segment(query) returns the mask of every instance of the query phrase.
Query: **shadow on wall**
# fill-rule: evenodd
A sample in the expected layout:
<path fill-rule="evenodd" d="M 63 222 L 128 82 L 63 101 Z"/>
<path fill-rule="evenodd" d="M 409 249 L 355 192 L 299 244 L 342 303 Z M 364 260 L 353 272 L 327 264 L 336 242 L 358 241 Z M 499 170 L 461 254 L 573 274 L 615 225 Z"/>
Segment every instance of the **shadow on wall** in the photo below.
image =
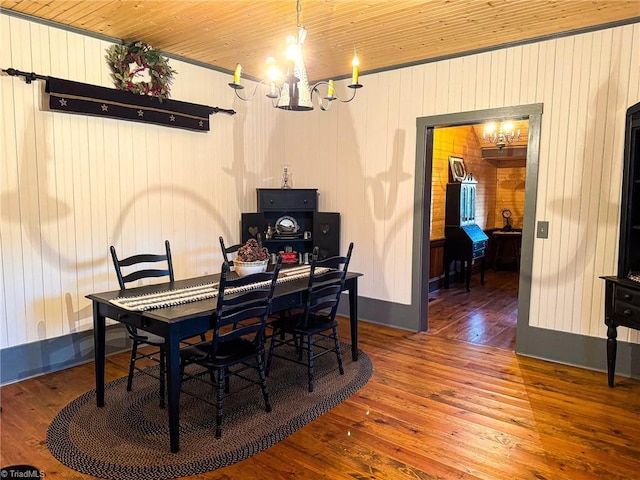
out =
<path fill-rule="evenodd" d="M 49 285 L 49 292 L 59 290 L 59 297 L 35 293 L 31 306 L 27 305 L 28 312 L 44 312 L 45 319 L 30 319 L 37 323 L 38 340 L 47 338 L 47 312 L 51 322 L 59 323 L 65 314 L 69 333 L 77 332 L 87 325 L 86 319 L 92 318 L 92 307 L 88 300 L 83 300 L 85 295 L 93 292 L 94 284 L 106 284 L 110 278 L 115 279 L 108 251 L 109 244 L 117 244 L 121 239 L 123 225 L 127 224 L 126 218 L 133 215 L 137 204 L 158 205 L 162 202 L 180 201 L 186 209 L 196 210 L 221 228 L 223 235 L 230 236 L 230 229 L 211 199 L 180 185 L 164 183 L 150 186 L 144 190 L 133 192 L 123 205 L 116 205 L 119 211 L 113 212 L 113 229 L 108 235 L 106 223 L 92 238 L 92 211 L 100 207 L 99 202 L 78 208 L 73 193 L 65 190 L 65 185 L 61 185 L 60 175 L 80 167 L 74 164 L 78 159 L 59 159 L 51 149 L 55 143 L 51 137 L 54 131 L 48 116 L 37 118 L 34 108 L 25 116 L 25 133 L 16 181 L 17 189 L 1 193 L 0 215 L 2 222 L 20 226 L 23 237 L 28 241 L 21 241 L 22 255 L 15 255 L 16 269 L 24 272 L 25 282 L 43 290 L 48 282 L 53 282 L 53 288 Z M 210 249 L 188 252 L 187 261 L 199 263 L 210 263 L 219 252 L 212 239 Z M 93 252 L 84 257 L 79 245 L 87 246 L 89 252 L 96 241 L 104 241 L 104 254 Z M 33 125 L 45 122 L 36 131 L 38 150 L 34 152 Z M 24 260 L 25 256 L 32 266 L 25 267 Z M 60 239 L 63 235 L 67 243 L 62 245 Z M 8 318 L 13 318 L 12 312 L 7 311 Z M 30 274 L 35 278 L 26 278 Z"/>
<path fill-rule="evenodd" d="M 581 292 L 584 284 L 575 282 L 585 276 L 585 283 L 592 284 L 593 278 L 611 273 L 609 266 L 614 266 L 616 261 L 612 253 L 617 251 L 615 243 L 606 244 L 597 239 L 617 224 L 620 207 L 619 198 L 612 202 L 610 192 L 614 168 L 617 176 L 621 174 L 622 153 L 616 162 L 600 154 L 605 148 L 606 141 L 602 139 L 603 145 L 596 145 L 595 140 L 602 137 L 595 132 L 602 132 L 605 125 L 616 125 L 617 109 L 607 109 L 606 118 L 596 117 L 595 112 L 599 112 L 598 103 L 601 98 L 618 98 L 617 84 L 613 83 L 601 87 L 595 96 L 590 99 L 587 111 L 592 113 L 587 118 L 583 144 L 574 141 L 558 142 L 556 126 L 547 124 L 546 134 L 549 139 L 547 157 L 549 161 L 547 176 L 550 182 L 557 182 L 557 178 L 563 178 L 562 194 L 548 201 L 547 208 L 555 218 L 562 218 L 562 225 L 554 226 L 560 230 L 551 234 L 558 239 L 552 257 L 544 247 L 540 251 L 543 266 L 551 266 L 550 270 L 540 269 L 539 285 L 549 285 L 551 281 L 559 286 L 576 284 L 576 292 Z M 577 295 L 573 301 L 574 318 L 583 317 L 594 311 L 594 305 L 603 304 L 603 296 L 598 291 L 604 292 L 604 283 L 594 285 L 593 295 Z M 600 322 L 599 331 L 593 331 L 594 323 L 586 319 L 590 331 L 581 333 L 604 336 L 606 332 L 604 323 Z M 611 78 L 619 78 L 619 65 L 613 65 Z M 573 165 L 555 162 L 554 158 L 563 158 L 569 161 L 576 159 Z M 596 262 L 596 256 L 599 249 L 602 262 Z M 577 333 L 580 326 L 573 325 L 571 330 Z M 619 111 L 626 111 L 621 105 Z M 610 239 L 617 242 L 617 236 Z M 611 60 L 620 60 L 617 56 Z M 554 312 L 549 312 L 551 319 Z M 585 218 L 594 219 L 587 222 Z M 551 224 L 550 231 L 555 227 Z M 621 141 L 620 152 L 623 146 Z"/>
<path fill-rule="evenodd" d="M 501 228 L 505 225 L 501 213 L 504 208 L 508 208 L 512 214 L 511 220 L 513 228 L 522 228 L 524 221 L 524 210 L 526 167 L 518 168 L 507 167 L 509 173 L 507 177 L 500 179 L 500 183 L 498 187 L 499 191 L 507 191 L 511 200 L 507 202 L 501 199 L 500 202 L 503 205 L 497 205 L 497 210 L 496 223 L 501 223 L 497 227 Z"/>
<path fill-rule="evenodd" d="M 413 175 L 408 172 L 403 172 L 402 158 L 405 147 L 405 132 L 401 130 L 396 130 L 393 145 L 391 163 L 386 170 L 366 179 L 366 187 L 371 193 L 371 197 L 373 205 L 373 214 L 376 219 L 381 220 L 388 220 L 393 218 L 396 213 L 396 207 L 398 199 L 398 193 L 405 183 L 413 179 Z M 392 230 L 394 233 L 397 229 Z"/>
<path fill-rule="evenodd" d="M 255 188 L 267 188 L 271 187 L 274 180 L 274 176 L 265 174 L 269 164 L 264 161 L 258 162 L 262 167 L 260 172 L 251 171 L 248 167 L 247 154 L 245 148 L 245 133 L 247 126 L 247 103 L 236 99 L 235 101 L 234 108 L 238 113 L 233 118 L 234 123 L 233 128 L 233 157 L 231 167 L 223 167 L 222 170 L 230 179 L 230 181 L 235 183 L 236 205 L 239 212 L 243 212 L 243 206 L 246 205 L 248 195 L 253 194 L 255 200 Z M 224 238 L 237 238 L 233 234 Z M 240 221 L 240 217 L 237 218 L 238 225 Z M 270 158 L 265 154 L 265 159 Z M 236 241 L 240 241 L 239 237 Z"/>
<path fill-rule="evenodd" d="M 278 111 L 273 117 L 265 159 L 273 165 L 278 161 L 291 165 L 292 171 L 304 171 L 307 184 L 296 182 L 295 188 L 321 188 L 321 197 L 335 199 L 335 210 L 341 213 L 341 249 L 352 240 L 355 245 L 352 268 L 363 272 L 361 291 L 375 291 L 375 296 L 380 298 L 391 297 L 390 292 L 398 292 L 402 286 L 396 285 L 398 274 L 386 276 L 374 274 L 389 267 L 404 271 L 404 267 L 396 266 L 397 244 L 403 252 L 410 242 L 413 218 L 413 202 L 407 195 L 413 188 L 413 173 L 404 171 L 406 152 L 405 130 L 397 129 L 389 140 L 394 144 L 379 152 L 374 159 L 363 159 L 363 146 L 358 144 L 358 136 L 354 128 L 359 111 L 365 104 L 360 102 L 352 107 L 344 107 L 331 123 L 331 128 L 340 132 L 340 140 L 323 145 L 323 136 L 310 134 L 308 147 L 312 153 L 304 158 L 299 158 L 289 152 L 302 152 L 300 148 L 286 149 L 283 145 L 282 132 L 290 132 L 294 135 L 312 128 L 318 128 L 321 132 L 331 113 L 312 112 L 304 114 Z M 243 126 L 239 122 L 234 137 L 235 145 L 242 144 Z M 245 171 L 243 167 L 234 169 L 233 173 L 237 181 Z M 314 170 L 320 178 L 327 179 L 319 185 L 313 184 Z M 327 172 L 339 172 L 334 181 L 328 181 Z M 401 274 L 401 281 L 407 281 L 407 291 L 410 291 L 410 279 Z M 308 161 L 316 155 L 320 157 L 321 161 Z M 262 176 L 254 179 L 259 188 Z M 240 156 L 236 156 L 235 162 L 240 162 Z M 405 207 L 402 202 L 410 204 Z"/>

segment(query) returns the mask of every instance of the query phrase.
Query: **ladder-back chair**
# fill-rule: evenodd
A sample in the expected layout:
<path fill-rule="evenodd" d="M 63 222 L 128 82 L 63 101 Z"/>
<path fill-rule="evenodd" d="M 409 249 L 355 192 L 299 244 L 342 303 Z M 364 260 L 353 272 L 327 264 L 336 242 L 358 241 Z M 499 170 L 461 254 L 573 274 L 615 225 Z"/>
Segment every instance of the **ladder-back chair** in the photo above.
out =
<path fill-rule="evenodd" d="M 268 375 L 274 356 L 307 365 L 308 375 L 308 391 L 313 393 L 314 369 L 314 360 L 333 351 L 336 355 L 340 374 L 344 374 L 342 359 L 337 329 L 338 325 L 336 318 L 337 308 L 344 285 L 353 248 L 353 243 L 349 244 L 347 256 L 336 256 L 318 261 L 318 246 L 314 249 L 307 289 L 304 310 L 284 315 L 269 324 L 273 328 L 266 369 Z M 287 346 L 295 350 L 295 356 L 285 356 L 275 351 Z M 317 338 L 329 339 L 329 343 L 316 343 Z M 305 351 L 307 358 L 302 358 Z"/>
<path fill-rule="evenodd" d="M 248 387 L 252 384 L 260 385 L 267 413 L 272 410 L 268 394 L 263 360 L 264 354 L 264 335 L 266 318 L 270 312 L 272 299 L 281 265 L 280 256 L 273 270 L 241 277 L 229 274 L 229 263 L 223 262 L 218 291 L 216 312 L 212 317 L 213 335 L 211 340 L 187 347 L 180 350 L 182 380 L 197 379 L 208 374 L 211 382 L 217 389 L 215 403 L 206 401 L 215 405 L 216 415 L 216 438 L 220 438 L 222 433 L 223 399 L 229 393 L 229 376 L 236 376 L 248 382 Z M 197 373 L 190 373 L 185 370 L 191 364 L 196 364 L 205 369 Z M 258 372 L 258 379 L 253 378 L 244 372 L 254 369 Z"/>

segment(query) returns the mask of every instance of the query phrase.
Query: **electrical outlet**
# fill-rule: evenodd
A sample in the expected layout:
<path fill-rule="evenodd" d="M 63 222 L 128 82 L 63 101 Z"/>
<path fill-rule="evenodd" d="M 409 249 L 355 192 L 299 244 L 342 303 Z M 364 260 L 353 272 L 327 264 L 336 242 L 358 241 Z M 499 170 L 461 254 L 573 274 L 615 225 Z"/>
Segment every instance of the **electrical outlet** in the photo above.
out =
<path fill-rule="evenodd" d="M 545 239 L 548 238 L 549 225 L 549 221 L 538 221 L 537 223 L 537 227 L 536 234 L 537 238 L 541 238 Z"/>

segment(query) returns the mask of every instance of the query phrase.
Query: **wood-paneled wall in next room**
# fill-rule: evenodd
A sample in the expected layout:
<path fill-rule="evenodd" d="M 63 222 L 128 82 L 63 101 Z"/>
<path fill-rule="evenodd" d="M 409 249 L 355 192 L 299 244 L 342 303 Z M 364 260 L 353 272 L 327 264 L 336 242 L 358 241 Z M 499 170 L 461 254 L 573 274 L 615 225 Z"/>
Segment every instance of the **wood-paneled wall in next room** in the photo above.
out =
<path fill-rule="evenodd" d="M 495 228 L 502 228 L 504 224 L 501 213 L 503 209 L 508 208 L 512 214 L 512 227 L 521 229 L 523 225 L 526 166 L 511 166 L 509 167 L 502 167 L 497 169 L 497 192 L 495 209 L 494 213 L 495 219 Z M 526 160 L 522 160 L 523 165 Z"/>
<path fill-rule="evenodd" d="M 458 126 L 460 127 L 436 128 L 434 132 L 433 164 L 432 173 L 431 231 L 431 240 L 444 238 L 444 227 L 446 192 L 446 184 L 450 181 L 449 155 L 463 158 L 467 172 L 472 173 L 474 178 L 478 181 L 476 203 L 476 220 L 478 225 L 484 229 L 495 226 L 496 217 L 497 168 L 489 162 L 483 160 L 480 144 L 472 126 Z"/>

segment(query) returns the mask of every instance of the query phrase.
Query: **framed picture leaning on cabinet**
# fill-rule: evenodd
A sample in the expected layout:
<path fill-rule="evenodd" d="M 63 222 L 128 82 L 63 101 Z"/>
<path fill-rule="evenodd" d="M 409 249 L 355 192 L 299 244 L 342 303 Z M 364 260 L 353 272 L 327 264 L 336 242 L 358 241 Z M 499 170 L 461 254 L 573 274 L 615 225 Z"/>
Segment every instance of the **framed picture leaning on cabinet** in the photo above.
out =
<path fill-rule="evenodd" d="M 463 159 L 462 157 L 449 156 L 449 160 L 452 176 L 454 182 L 460 182 L 464 180 L 466 176 L 466 170 Z"/>

